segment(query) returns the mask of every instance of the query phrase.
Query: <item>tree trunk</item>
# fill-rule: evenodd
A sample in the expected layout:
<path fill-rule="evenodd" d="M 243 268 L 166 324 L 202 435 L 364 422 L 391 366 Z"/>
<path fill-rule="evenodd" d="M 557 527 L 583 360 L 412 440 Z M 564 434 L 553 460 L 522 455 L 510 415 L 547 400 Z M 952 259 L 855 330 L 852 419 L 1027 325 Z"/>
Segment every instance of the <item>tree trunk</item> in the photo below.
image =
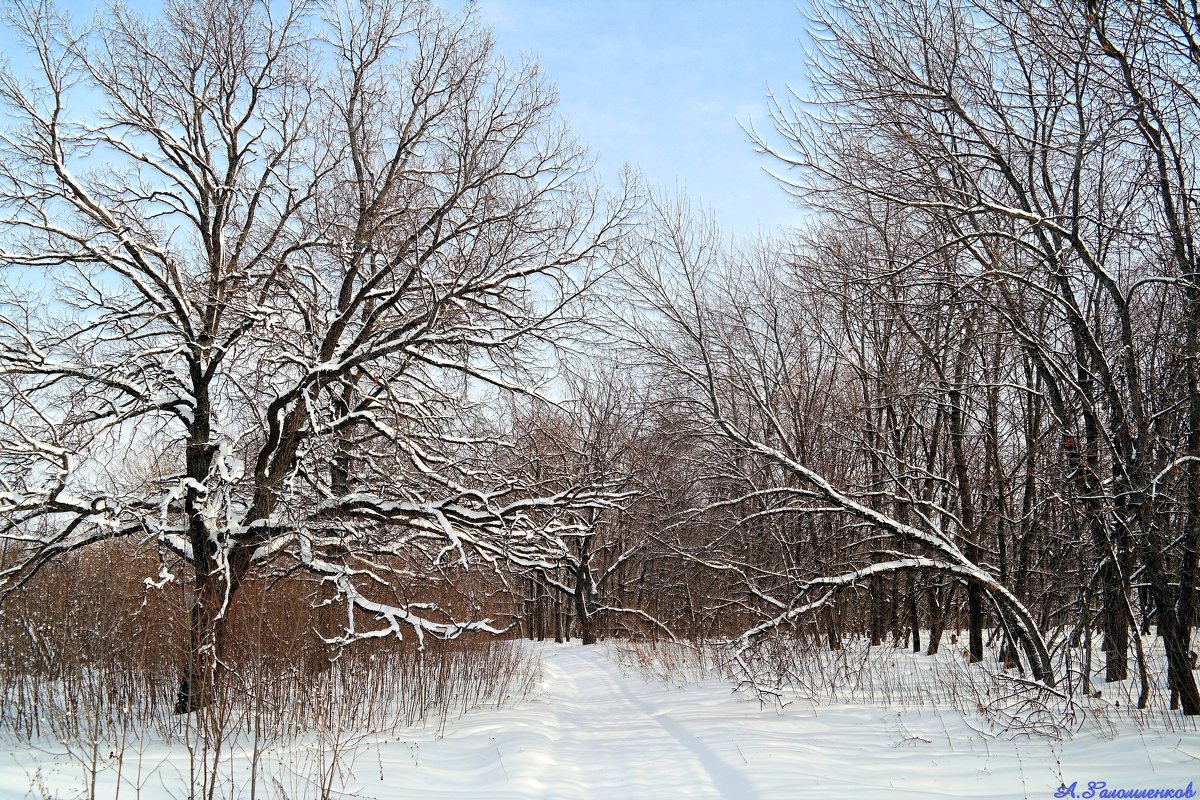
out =
<path fill-rule="evenodd" d="M 917 589 L 913 580 L 910 576 L 907 589 L 908 609 L 908 615 L 911 632 L 911 637 L 912 651 L 918 654 L 921 650 L 921 639 L 919 621 Z"/>
<path fill-rule="evenodd" d="M 581 638 L 584 645 L 591 645 L 596 643 L 597 639 L 593 618 L 589 610 L 585 594 L 577 584 L 574 598 L 576 617 L 579 624 Z"/>
<path fill-rule="evenodd" d="M 872 576 L 871 581 L 871 593 L 870 616 L 868 622 L 871 646 L 878 646 L 882 644 L 884 623 L 883 618 L 883 612 L 882 592 L 879 584 L 880 580 L 878 576 Z"/>
<path fill-rule="evenodd" d="M 566 638 L 566 610 L 562 601 L 558 596 L 554 597 L 553 604 L 554 628 L 554 641 L 559 644 L 565 643 Z"/>
<path fill-rule="evenodd" d="M 1101 584 L 1103 611 L 1103 630 L 1104 634 L 1103 647 L 1105 654 L 1105 682 L 1124 681 L 1128 676 L 1129 618 L 1120 574 L 1113 560 L 1117 556 L 1113 554 L 1106 561 L 1102 571 Z"/>
<path fill-rule="evenodd" d="M 1184 715 L 1200 715 L 1200 696 L 1193 671 L 1187 638 L 1180 635 L 1178 619 L 1172 603 L 1171 591 L 1161 560 L 1161 556 L 1152 545 L 1147 545 L 1143 553 L 1147 580 L 1151 587 L 1157 606 L 1158 631 L 1163 640 L 1168 662 L 1168 681 L 1173 693 L 1177 693 Z"/>
<path fill-rule="evenodd" d="M 196 570 L 196 593 L 189 615 L 189 641 L 173 713 L 186 714 L 210 706 L 222 680 L 225 630 L 237 592 L 250 567 L 251 551 L 245 545 L 231 550 L 228 560 L 228 570 Z"/>
<path fill-rule="evenodd" d="M 980 531 L 976 529 L 974 497 L 965 454 L 966 422 L 963 393 L 968 357 L 965 344 L 957 354 L 955 365 L 955 385 L 947 391 L 949 410 L 951 448 L 954 461 L 955 482 L 957 486 L 962 525 L 963 549 L 967 559 L 976 564 L 980 561 Z M 967 585 L 967 623 L 969 638 L 969 661 L 974 663 L 983 660 L 983 600 L 980 587 L 972 583 Z M 974 326 L 968 322 L 966 333 L 967 342 L 972 339 Z"/>
<path fill-rule="evenodd" d="M 826 621 L 826 633 L 828 645 L 831 651 L 837 651 L 842 649 L 842 646 L 833 610 L 828 608 L 825 615 Z"/>
<path fill-rule="evenodd" d="M 983 593 L 980 587 L 972 583 L 967 585 L 967 591 L 969 654 L 969 662 L 974 663 L 982 661 L 984 648 L 983 633 Z"/>
<path fill-rule="evenodd" d="M 930 587 L 927 592 L 930 615 L 931 629 L 928 647 L 926 651 L 927 655 L 932 656 L 938 654 L 944 629 L 943 614 L 939 588 Z"/>

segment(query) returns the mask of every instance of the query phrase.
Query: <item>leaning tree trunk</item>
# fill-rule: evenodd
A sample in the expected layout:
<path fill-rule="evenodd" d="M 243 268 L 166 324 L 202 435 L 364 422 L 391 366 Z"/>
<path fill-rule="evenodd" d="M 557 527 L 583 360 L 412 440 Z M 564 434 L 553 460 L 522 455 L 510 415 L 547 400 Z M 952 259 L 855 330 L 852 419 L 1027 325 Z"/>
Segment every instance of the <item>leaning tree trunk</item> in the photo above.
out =
<path fill-rule="evenodd" d="M 988 592 L 999 614 L 1006 616 L 1016 622 L 1013 632 L 1026 656 L 1034 679 L 1039 681 L 1050 687 L 1054 687 L 1056 682 L 1054 675 L 1052 661 L 1044 640 L 1027 608 L 1003 586 L 990 580 L 978 582 L 979 588 Z"/>

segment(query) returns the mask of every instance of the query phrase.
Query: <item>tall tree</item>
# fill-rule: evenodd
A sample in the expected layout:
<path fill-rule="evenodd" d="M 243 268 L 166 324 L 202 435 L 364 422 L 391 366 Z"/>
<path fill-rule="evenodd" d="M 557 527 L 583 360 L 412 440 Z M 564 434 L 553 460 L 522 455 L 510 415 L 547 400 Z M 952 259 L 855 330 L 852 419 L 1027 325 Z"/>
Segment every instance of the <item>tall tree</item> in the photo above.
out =
<path fill-rule="evenodd" d="M 593 260 L 613 241 L 626 207 L 620 197 L 608 211 L 587 175 L 588 162 L 554 117 L 554 94 L 533 65 L 506 66 L 472 16 L 454 20 L 424 2 L 345 0 L 313 18 L 306 5 L 252 0 L 168 0 L 159 18 L 143 18 L 120 4 L 77 32 L 43 0 L 17 0 L 10 17 L 34 71 L 0 76 L 0 98 L 17 124 L 0 143 L 1 264 L 7 289 L 0 326 L 3 536 L 23 550 L 0 574 L 0 593 L 12 592 L 51 560 L 99 541 L 125 537 L 156 543 L 186 560 L 194 578 L 190 644 L 176 710 L 186 712 L 206 705 L 218 674 L 223 629 L 239 587 L 255 567 L 278 558 L 319 576 L 348 613 L 337 642 L 412 631 L 446 637 L 490 624 L 408 599 L 403 585 L 408 569 L 485 561 L 534 563 L 562 547 L 555 535 L 583 508 L 605 501 L 587 488 L 567 487 L 545 497 L 517 476 L 496 473 L 483 457 L 492 445 L 476 410 L 495 393 L 538 395 L 541 356 L 568 332 L 575 299 L 590 285 Z M 123 479 L 118 461 L 130 449 L 154 454 L 163 471 L 148 483 Z"/>
<path fill-rule="evenodd" d="M 1057 431 L 1066 481 L 1060 488 L 1088 529 L 1103 616 L 1108 680 L 1126 678 L 1134 572 L 1144 575 L 1168 654 L 1170 681 L 1188 714 L 1200 713 L 1200 699 L 1187 657 L 1194 589 L 1194 533 L 1190 528 L 1196 418 L 1189 364 L 1196 361 L 1194 328 L 1196 152 L 1185 132 L 1196 125 L 1196 95 L 1184 88 L 1197 67 L 1193 9 L 1181 4 L 1018 2 L 910 3 L 832 2 L 818 11 L 825 35 L 817 57 L 817 103 L 828 113 L 814 114 L 779 97 L 773 113 L 776 136 L 757 140 L 791 169 L 785 180 L 801 198 L 832 209 L 854 194 L 907 210 L 946 232 L 937 247 L 958 253 L 956 284 L 994 307 L 1032 365 Z"/>
<path fill-rule="evenodd" d="M 916 573 L 961 581 L 992 601 L 997 614 L 1017 640 L 1034 676 L 1052 686 L 1055 678 L 1049 653 L 1034 616 L 987 565 L 969 557 L 963 544 L 974 544 L 960 517 L 935 503 L 923 508 L 907 485 L 885 484 L 881 474 L 891 463 L 870 428 L 862 448 L 822 453 L 816 432 L 836 425 L 846 437 L 863 430 L 853 411 L 863 408 L 854 373 L 837 367 L 838 349 L 848 349 L 861 328 L 856 326 L 826 349 L 809 331 L 846 309 L 783 279 L 787 267 L 777 258 L 761 261 L 762 254 L 729 255 L 714 227 L 691 219 L 686 210 L 662 205 L 647 238 L 647 246 L 627 275 L 637 303 L 623 312 L 628 345 L 660 369 L 677 402 L 694 420 L 693 436 L 706 438 L 714 449 L 729 452 L 730 460 L 715 460 L 709 480 L 732 489 L 691 512 L 702 518 L 733 509 L 732 532 L 692 553 L 694 561 L 710 571 L 735 577 L 740 593 L 727 604 L 743 609 L 748 622 L 737 638 L 736 656 L 748 673 L 753 672 L 743 655 L 768 635 L 830 607 L 841 590 L 871 581 Z M 805 527 L 788 521 L 816 515 L 834 520 L 839 536 L 828 548 L 807 548 Z M 854 404 L 842 419 L 814 402 L 823 393 Z M 827 562 L 815 557 L 823 550 L 833 555 Z"/>

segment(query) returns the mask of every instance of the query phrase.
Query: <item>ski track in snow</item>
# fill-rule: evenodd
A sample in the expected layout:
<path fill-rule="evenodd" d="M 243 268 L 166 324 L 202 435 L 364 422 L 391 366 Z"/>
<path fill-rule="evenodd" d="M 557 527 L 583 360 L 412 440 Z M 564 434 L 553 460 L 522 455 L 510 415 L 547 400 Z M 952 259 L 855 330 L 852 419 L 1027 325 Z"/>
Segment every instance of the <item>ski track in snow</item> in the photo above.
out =
<path fill-rule="evenodd" d="M 972 729 L 981 725 L 979 718 L 945 708 L 888 709 L 877 706 L 841 704 L 810 706 L 796 703 L 780 711 L 732 692 L 716 679 L 679 687 L 624 673 L 608 646 L 548 645 L 541 652 L 543 679 L 537 695 L 513 708 L 478 710 L 448 722 L 440 738 L 435 725 L 362 740 L 352 760 L 353 773 L 333 797 L 462 799 L 547 798 L 611 800 L 650 798 L 726 798 L 730 800 L 769 800 L 789 798 L 1052 798 L 1060 783 L 1077 781 L 1081 797 L 1089 781 L 1106 780 L 1109 787 L 1183 788 L 1192 780 L 1200 787 L 1200 734 L 1149 732 L 1124 723 L 1119 737 L 1086 731 L 1063 743 L 1037 739 L 985 739 Z M 30 790 L 30 777 L 37 766 L 58 797 L 78 796 L 79 779 L 61 765 L 37 764 L 36 754 L 0 742 L 0 800 L 41 796 Z M 187 797 L 186 783 L 178 777 L 187 760 L 178 752 L 150 742 L 142 758 L 160 765 L 158 776 L 140 793 L 143 798 Z M 261 772 L 259 797 L 275 795 L 268 787 L 278 777 L 291 797 L 305 794 L 295 766 L 275 764 Z M 111 775 L 99 775 L 97 797 L 114 797 Z M 225 796 L 249 797 L 245 788 Z M 120 797 L 136 796 L 123 787 Z"/>
<path fill-rule="evenodd" d="M 443 740 L 422 745 L 421 765 L 415 772 L 426 769 L 425 779 L 410 785 L 414 796 L 436 798 L 500 798 L 504 797 L 591 798 L 682 797 L 759 799 L 753 784 L 697 736 L 669 704 L 655 702 L 655 695 L 665 695 L 663 688 L 623 675 L 604 647 L 547 647 L 542 654 L 544 697 L 523 705 L 521 709 L 480 713 L 460 720 Z M 488 758 L 486 742 L 494 749 L 486 781 L 464 769 L 464 750 L 474 750 L 479 763 Z M 728 696 L 717 689 L 721 701 Z"/>
<path fill-rule="evenodd" d="M 985 740 L 969 726 L 983 724 L 954 710 L 929 708 L 897 710 L 846 704 L 811 707 L 796 703 L 781 711 L 733 693 L 717 680 L 679 687 L 624 674 L 607 647 L 547 646 L 542 652 L 544 697 L 511 710 L 481 712 L 462 719 L 439 741 L 423 745 L 421 766 L 404 775 L 405 796 L 440 798 L 591 798 L 598 800 L 681 797 L 762 800 L 793 798 L 1050 798 L 1062 782 L 1079 781 L 1081 794 L 1091 780 L 1107 780 L 1109 786 L 1169 788 L 1200 780 L 1200 761 L 1184 752 L 1200 753 L 1200 734 L 1140 732 L 1131 726 L 1115 739 L 1084 733 L 1064 743 L 1041 740 Z M 490 755 L 481 742 L 496 743 Z"/>

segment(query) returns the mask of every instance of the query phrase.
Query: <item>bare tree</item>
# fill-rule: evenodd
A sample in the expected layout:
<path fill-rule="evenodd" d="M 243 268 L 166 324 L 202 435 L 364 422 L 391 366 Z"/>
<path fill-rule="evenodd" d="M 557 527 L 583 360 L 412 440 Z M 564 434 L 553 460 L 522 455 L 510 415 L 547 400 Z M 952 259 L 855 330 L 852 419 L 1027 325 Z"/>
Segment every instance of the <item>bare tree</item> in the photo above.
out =
<path fill-rule="evenodd" d="M 568 332 L 575 301 L 591 284 L 593 263 L 618 233 L 625 200 L 607 208 L 587 176 L 586 158 L 554 118 L 554 95 L 533 65 L 507 66 L 471 16 L 456 21 L 423 2 L 352 0 L 328 4 L 318 19 L 306 7 L 245 0 L 168 0 L 160 19 L 146 20 L 119 5 L 78 33 L 43 0 L 18 0 L 9 15 L 36 74 L 3 73 L 0 95 L 16 123 L 4 136 L 0 185 L 5 283 L 0 371 L 4 375 L 2 537 L 22 550 L 0 573 L 0 591 L 12 593 L 49 561 L 102 540 L 126 537 L 168 549 L 190 564 L 194 581 L 190 648 L 176 710 L 203 707 L 219 672 L 223 625 L 242 582 L 258 565 L 281 561 L 319 577 L 347 612 L 337 643 L 410 631 L 446 637 L 490 626 L 406 596 L 406 574 L 485 562 L 535 563 L 557 550 L 580 509 L 607 502 L 587 487 L 565 487 L 550 495 L 489 467 L 485 454 L 496 445 L 480 414 L 496 394 L 538 395 L 543 355 Z M 151 453 L 160 470 L 152 480 L 127 481 L 118 468 L 124 453 Z"/>
<path fill-rule="evenodd" d="M 837 349 L 827 349 L 810 333 L 830 307 L 781 280 L 787 269 L 778 257 L 764 261 L 764 253 L 728 256 L 714 227 L 690 220 L 685 209 L 660 206 L 658 219 L 628 280 L 640 304 L 624 317 L 629 345 L 674 378 L 678 401 L 692 413 L 697 432 L 736 455 L 737 470 L 723 480 L 739 492 L 692 511 L 702 517 L 737 506 L 731 533 L 766 520 L 765 534 L 749 546 L 727 534 L 724 546 L 692 554 L 707 569 L 737 577 L 743 598 L 737 605 L 754 620 L 737 636 L 736 658 L 751 672 L 742 655 L 769 633 L 802 621 L 829 606 L 840 591 L 876 577 L 914 574 L 946 576 L 963 582 L 991 600 L 1001 620 L 1021 646 L 1034 677 L 1053 686 L 1055 670 L 1035 618 L 992 571 L 967 555 L 959 537 L 942 520 L 961 521 L 953 512 L 886 485 L 868 462 L 846 460 L 837 449 L 822 454 L 817 433 L 838 418 L 813 402 L 823 393 L 855 401 L 854 373 L 839 367 Z M 806 540 L 804 528 L 786 521 L 816 515 L 836 520 L 840 535 L 832 560 L 823 563 Z"/>
<path fill-rule="evenodd" d="M 581 512 L 578 529 L 562 536 L 566 545 L 553 569 L 538 566 L 527 572 L 530 613 L 528 628 L 531 638 L 543 637 L 540 603 L 551 598 L 565 629 L 573 623 L 585 645 L 597 642 L 603 632 L 646 633 L 674 638 L 673 626 L 666 624 L 656 611 L 671 604 L 664 587 L 646 579 L 663 555 L 656 547 L 655 525 L 664 517 L 662 498 L 666 472 L 662 463 L 665 437 L 655 421 L 649 390 L 635 370 L 591 358 L 582 364 L 561 364 L 561 386 L 570 398 L 557 407 L 535 406 L 517 413 L 514 426 L 520 433 L 519 455 L 530 478 L 555 489 L 574 486 L 606 487 L 614 502 L 607 508 L 597 506 Z"/>
<path fill-rule="evenodd" d="M 1167 649 L 1171 685 L 1188 714 L 1200 713 L 1200 698 L 1188 660 L 1196 562 L 1191 506 L 1196 421 L 1192 377 L 1195 267 L 1193 224 L 1196 154 L 1186 133 L 1196 123 L 1196 96 L 1182 88 L 1197 65 L 1193 9 L 1165 5 L 1055 2 L 871 3 L 848 0 L 817 10 L 825 34 L 817 59 L 816 97 L 776 98 L 775 137 L 760 135 L 757 142 L 790 170 L 783 178 L 797 195 L 818 206 L 834 209 L 855 196 L 909 211 L 942 232 L 937 242 L 917 243 L 911 262 L 927 258 L 931 248 L 955 256 L 955 286 L 992 307 L 1032 368 L 1058 438 L 1057 458 L 1066 472 L 1060 487 L 1091 538 L 1093 576 L 1083 580 L 1084 615 L 1096 584 L 1103 609 L 1107 679 L 1122 680 L 1127 674 L 1130 621 L 1136 617 L 1134 581 L 1141 576 Z"/>

